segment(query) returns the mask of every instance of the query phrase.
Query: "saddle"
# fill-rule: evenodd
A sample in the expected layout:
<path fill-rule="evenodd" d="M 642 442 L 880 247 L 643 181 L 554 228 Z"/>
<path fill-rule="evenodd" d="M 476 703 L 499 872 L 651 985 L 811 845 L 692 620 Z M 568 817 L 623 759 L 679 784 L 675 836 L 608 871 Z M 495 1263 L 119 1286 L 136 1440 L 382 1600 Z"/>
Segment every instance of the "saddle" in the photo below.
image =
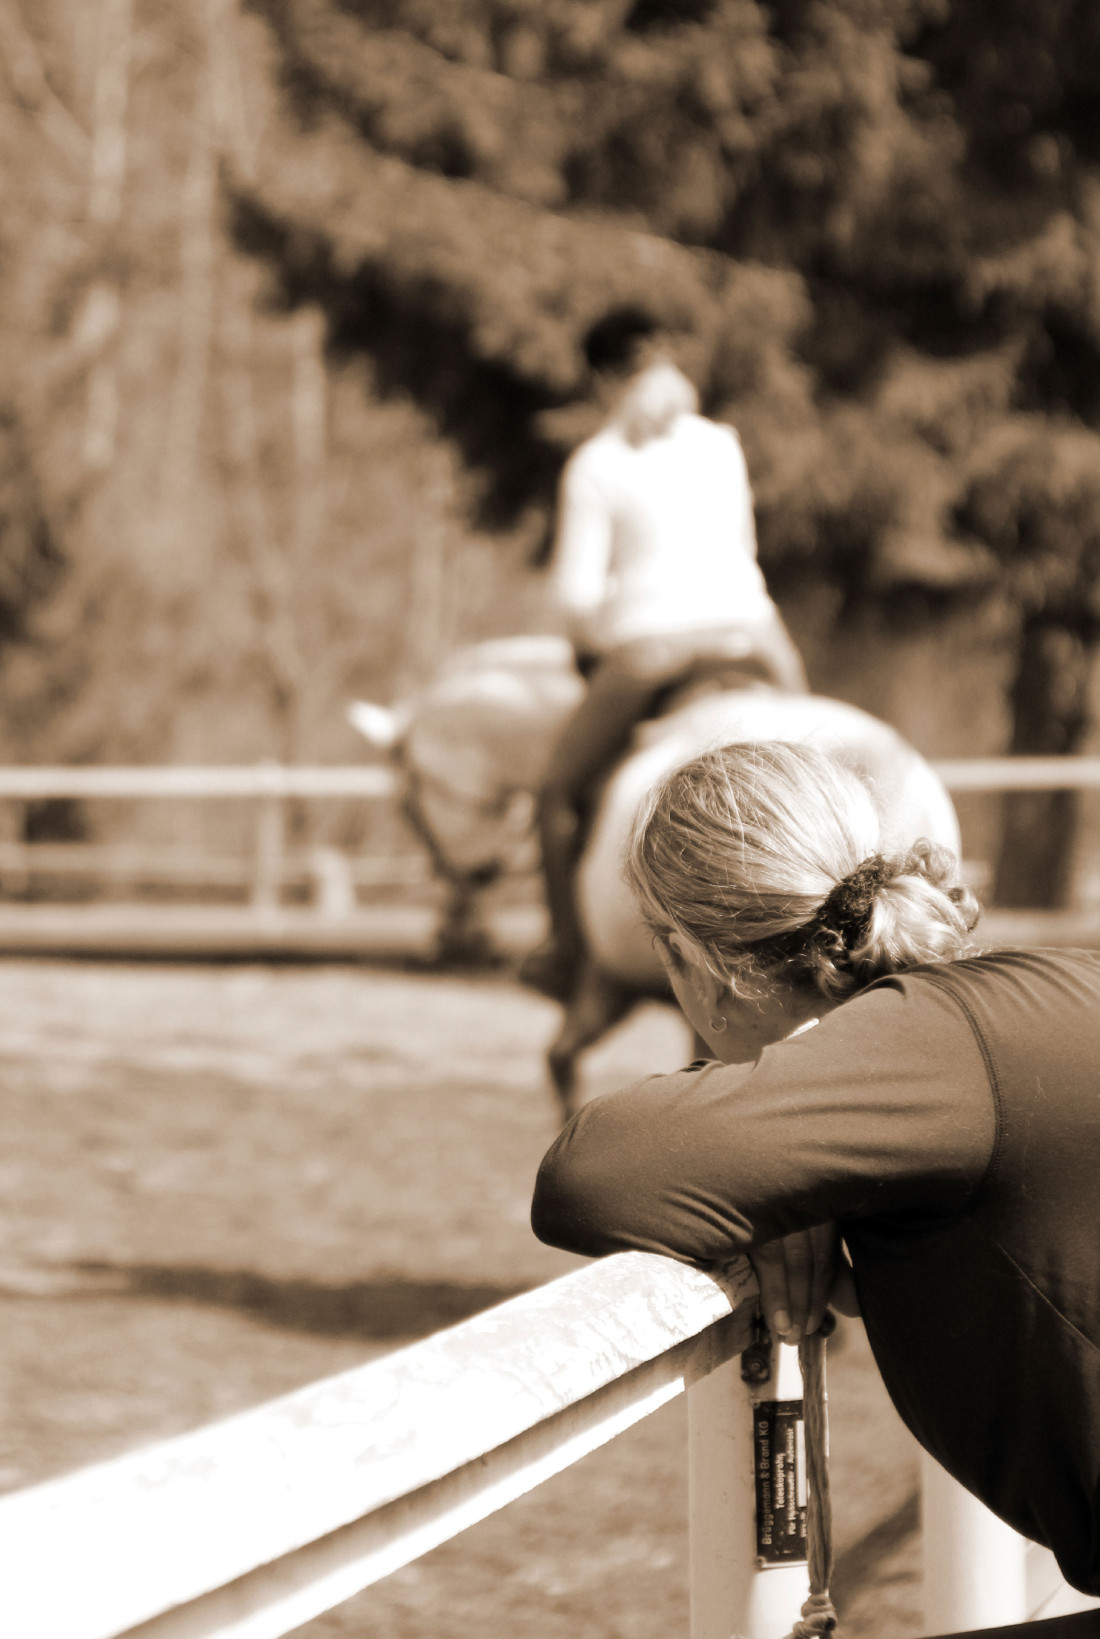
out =
<path fill-rule="evenodd" d="M 644 720 L 659 719 L 697 699 L 720 693 L 760 687 L 785 688 L 770 657 L 760 652 L 750 651 L 741 656 L 718 655 L 701 657 L 693 661 L 656 693 Z"/>

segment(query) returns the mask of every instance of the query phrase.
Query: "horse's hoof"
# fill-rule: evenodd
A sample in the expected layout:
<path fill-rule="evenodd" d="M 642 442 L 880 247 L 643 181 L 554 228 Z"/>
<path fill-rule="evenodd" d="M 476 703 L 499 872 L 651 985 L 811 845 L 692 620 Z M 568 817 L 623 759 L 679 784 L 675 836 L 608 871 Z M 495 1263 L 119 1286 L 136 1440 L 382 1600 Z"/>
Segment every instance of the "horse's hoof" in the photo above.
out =
<path fill-rule="evenodd" d="M 467 932 L 451 933 L 443 932 L 437 942 L 436 959 L 441 965 L 467 967 L 497 965 L 501 958 L 490 937 L 482 929 Z"/>
<path fill-rule="evenodd" d="M 575 986 L 576 972 L 575 963 L 567 958 L 552 944 L 546 944 L 528 953 L 520 962 L 517 972 L 519 982 L 558 1002 L 565 1003 L 571 998 Z"/>

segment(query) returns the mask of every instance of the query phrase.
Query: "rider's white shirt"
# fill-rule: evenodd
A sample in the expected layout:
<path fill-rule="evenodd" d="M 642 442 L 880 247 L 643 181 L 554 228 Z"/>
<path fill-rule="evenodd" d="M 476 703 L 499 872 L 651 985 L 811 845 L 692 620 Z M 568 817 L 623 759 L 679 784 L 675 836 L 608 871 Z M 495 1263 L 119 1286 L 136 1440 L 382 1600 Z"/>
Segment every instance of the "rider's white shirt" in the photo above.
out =
<path fill-rule="evenodd" d="M 601 652 L 634 638 L 714 627 L 755 627 L 771 619 L 775 611 L 757 562 L 752 495 L 740 442 L 732 428 L 684 413 L 664 433 L 634 445 L 615 421 L 576 450 L 563 473 L 552 589 L 579 645 Z"/>

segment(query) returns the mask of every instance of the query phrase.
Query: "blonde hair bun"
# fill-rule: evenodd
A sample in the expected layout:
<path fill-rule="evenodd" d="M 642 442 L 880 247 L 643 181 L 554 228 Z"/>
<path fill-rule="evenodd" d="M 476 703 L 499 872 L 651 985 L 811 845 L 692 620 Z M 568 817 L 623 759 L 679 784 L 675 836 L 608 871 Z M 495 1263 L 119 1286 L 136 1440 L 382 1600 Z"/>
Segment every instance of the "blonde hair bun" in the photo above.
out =
<path fill-rule="evenodd" d="M 924 964 L 952 960 L 964 954 L 981 912 L 974 894 L 960 880 L 958 862 L 950 851 L 926 839 L 919 839 L 902 859 L 891 861 L 872 892 L 863 925 L 848 941 L 842 936 L 828 949 L 809 944 L 806 952 L 815 984 L 826 994 L 838 998 L 879 976 Z"/>

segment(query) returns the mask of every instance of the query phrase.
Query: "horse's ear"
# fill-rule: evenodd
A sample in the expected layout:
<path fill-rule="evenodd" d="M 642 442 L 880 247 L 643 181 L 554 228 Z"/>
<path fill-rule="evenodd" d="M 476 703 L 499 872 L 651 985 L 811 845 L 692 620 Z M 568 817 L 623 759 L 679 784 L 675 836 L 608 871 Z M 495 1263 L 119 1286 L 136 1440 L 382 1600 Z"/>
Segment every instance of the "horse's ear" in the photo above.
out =
<path fill-rule="evenodd" d="M 390 750 L 401 740 L 408 725 L 403 712 L 368 701 L 352 701 L 347 708 L 348 721 L 369 743 L 379 749 Z"/>

